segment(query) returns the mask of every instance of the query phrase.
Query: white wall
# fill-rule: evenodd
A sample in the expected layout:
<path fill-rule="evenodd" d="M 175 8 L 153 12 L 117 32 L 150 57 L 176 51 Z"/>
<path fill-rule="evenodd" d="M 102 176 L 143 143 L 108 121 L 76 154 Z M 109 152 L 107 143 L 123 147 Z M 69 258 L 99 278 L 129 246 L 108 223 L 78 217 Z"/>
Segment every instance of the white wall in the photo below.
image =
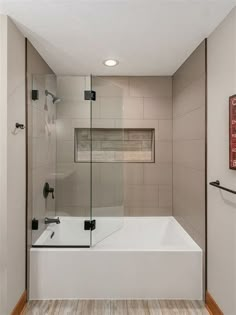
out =
<path fill-rule="evenodd" d="M 6 260 L 7 256 L 6 252 L 7 248 L 7 235 L 6 230 L 7 214 L 6 210 L 7 206 L 7 105 L 7 86 L 6 82 L 7 66 L 7 48 L 6 50 L 7 42 L 7 18 L 4 16 L 0 16 L 0 114 L 0 146 L 1 150 L 0 157 L 0 314 L 6 314 L 6 305 L 7 307 L 6 298 L 7 276 L 7 268 L 6 270 L 7 262 Z"/>
<path fill-rule="evenodd" d="M 1 239 L 0 243 L 1 271 L 1 303 L 2 308 L 0 313 L 3 315 L 10 313 L 18 301 L 25 289 L 25 188 L 25 130 L 14 132 L 16 122 L 25 124 L 25 40 L 23 36 L 12 22 L 6 16 L 1 16 L 1 79 L 0 83 L 1 89 L 1 113 L 0 117 L 1 129 L 0 143 L 1 151 L 1 162 L 0 166 L 1 172 L 1 190 L 0 209 Z M 4 280 L 2 283 L 2 276 Z"/>
<path fill-rule="evenodd" d="M 233 10 L 230 14 L 214 32 L 210 36 L 208 40 L 208 182 L 219 179 L 224 186 L 234 189 L 236 189 L 236 171 L 229 169 L 229 121 L 228 100 L 229 96 L 236 93 L 236 10 Z M 219 190 L 211 186 L 208 186 L 208 290 L 223 311 L 225 315 L 236 315 L 236 196 Z"/>

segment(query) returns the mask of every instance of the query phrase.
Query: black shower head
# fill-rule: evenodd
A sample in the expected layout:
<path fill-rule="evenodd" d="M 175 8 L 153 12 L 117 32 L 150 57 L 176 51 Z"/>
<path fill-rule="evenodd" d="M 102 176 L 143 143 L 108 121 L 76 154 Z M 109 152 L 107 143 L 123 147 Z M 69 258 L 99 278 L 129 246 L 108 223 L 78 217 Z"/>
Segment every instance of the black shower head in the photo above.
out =
<path fill-rule="evenodd" d="M 45 94 L 46 96 L 50 95 L 51 96 L 53 100 L 53 104 L 56 104 L 60 102 L 62 100 L 56 96 L 52 93 L 47 90 L 45 90 Z"/>

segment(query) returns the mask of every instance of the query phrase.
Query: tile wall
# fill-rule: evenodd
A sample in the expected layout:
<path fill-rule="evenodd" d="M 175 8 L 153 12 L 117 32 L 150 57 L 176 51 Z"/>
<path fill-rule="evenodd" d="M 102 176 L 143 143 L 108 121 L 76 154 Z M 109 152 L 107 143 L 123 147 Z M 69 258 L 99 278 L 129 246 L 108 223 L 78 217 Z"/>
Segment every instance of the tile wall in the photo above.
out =
<path fill-rule="evenodd" d="M 205 82 L 206 78 L 205 67 L 205 40 L 178 70 L 173 77 L 173 214 L 195 241 L 204 249 L 205 247 L 205 105 Z"/>
<path fill-rule="evenodd" d="M 74 216 L 84 216 L 88 217 L 90 214 L 90 208 L 91 188 L 90 184 L 91 180 L 90 176 L 91 172 L 90 163 L 74 163 L 74 132 L 75 128 L 90 128 L 90 101 L 84 101 L 84 90 L 90 89 L 90 78 L 83 76 L 57 76 L 57 94 L 62 100 L 57 106 L 57 119 L 56 123 L 57 133 L 56 169 L 57 173 L 56 186 L 56 211 L 57 215 Z"/>
<path fill-rule="evenodd" d="M 93 82 L 93 88 L 97 93 L 97 100 L 92 103 L 92 128 L 155 128 L 155 163 L 126 163 L 122 164 L 123 173 L 120 165 L 112 163 L 93 167 L 93 183 L 96 188 L 93 192 L 96 207 L 118 206 L 123 201 L 125 209 L 125 215 L 132 216 L 172 215 L 172 77 L 94 77 Z M 85 77 L 59 76 L 57 80 L 57 92 L 63 101 L 57 105 L 57 174 L 62 178 L 57 180 L 57 210 L 61 213 L 67 213 L 71 215 L 83 215 L 88 212 L 90 187 L 89 185 L 90 173 L 89 163 L 74 163 L 74 128 L 90 128 L 90 101 L 84 101 L 84 89 L 89 87 L 89 79 Z"/>

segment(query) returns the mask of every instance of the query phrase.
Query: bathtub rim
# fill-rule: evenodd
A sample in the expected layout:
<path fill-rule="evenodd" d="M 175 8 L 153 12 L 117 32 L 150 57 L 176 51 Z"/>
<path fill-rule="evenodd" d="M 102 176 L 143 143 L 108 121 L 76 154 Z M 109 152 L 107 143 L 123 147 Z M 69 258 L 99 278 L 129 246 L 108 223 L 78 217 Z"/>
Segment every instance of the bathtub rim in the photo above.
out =
<path fill-rule="evenodd" d="M 146 248 L 142 247 L 138 248 L 124 247 L 120 248 L 102 247 L 99 246 L 102 242 L 111 236 L 115 233 L 121 231 L 122 228 L 115 231 L 94 245 L 90 244 L 91 245 L 46 245 L 42 244 L 38 245 L 32 244 L 30 250 L 34 251 L 39 250 L 44 251 L 42 250 L 51 251 L 49 250 L 55 251 L 59 250 L 74 251 L 78 250 L 81 251 L 85 251 L 90 250 L 88 251 L 109 252 L 107 251 L 114 252 L 157 252 L 201 252 L 203 255 L 203 251 L 201 248 L 196 242 L 188 233 L 178 221 L 174 216 L 162 216 L 158 217 L 154 216 L 135 217 L 123 216 L 124 221 L 136 221 L 136 220 L 140 221 L 144 220 L 161 219 L 167 219 L 171 222 L 175 224 L 184 237 L 186 241 L 191 241 L 191 247 L 187 248 L 178 248 L 179 245 L 175 247 L 173 245 L 172 247 L 164 246 L 160 248 Z M 84 220 L 84 217 L 75 217 L 61 216 L 66 221 L 72 219 L 80 220 Z M 104 218 L 110 218 L 109 216 Z M 89 232 L 92 233 L 92 231 Z"/>

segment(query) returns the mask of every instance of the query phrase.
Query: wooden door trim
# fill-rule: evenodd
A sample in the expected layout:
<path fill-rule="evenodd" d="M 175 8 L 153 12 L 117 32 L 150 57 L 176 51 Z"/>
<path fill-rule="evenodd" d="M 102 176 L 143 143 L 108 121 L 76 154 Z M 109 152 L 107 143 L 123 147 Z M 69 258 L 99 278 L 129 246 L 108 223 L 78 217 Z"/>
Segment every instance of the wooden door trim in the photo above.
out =
<path fill-rule="evenodd" d="M 219 306 L 218 306 L 216 302 L 213 298 L 209 292 L 206 292 L 206 307 L 208 311 L 211 315 L 224 315 L 224 314 L 221 310 Z"/>
<path fill-rule="evenodd" d="M 21 314 L 27 302 L 27 294 L 26 289 L 21 296 L 19 300 L 15 306 L 12 312 L 11 311 L 11 315 L 17 315 Z"/>

